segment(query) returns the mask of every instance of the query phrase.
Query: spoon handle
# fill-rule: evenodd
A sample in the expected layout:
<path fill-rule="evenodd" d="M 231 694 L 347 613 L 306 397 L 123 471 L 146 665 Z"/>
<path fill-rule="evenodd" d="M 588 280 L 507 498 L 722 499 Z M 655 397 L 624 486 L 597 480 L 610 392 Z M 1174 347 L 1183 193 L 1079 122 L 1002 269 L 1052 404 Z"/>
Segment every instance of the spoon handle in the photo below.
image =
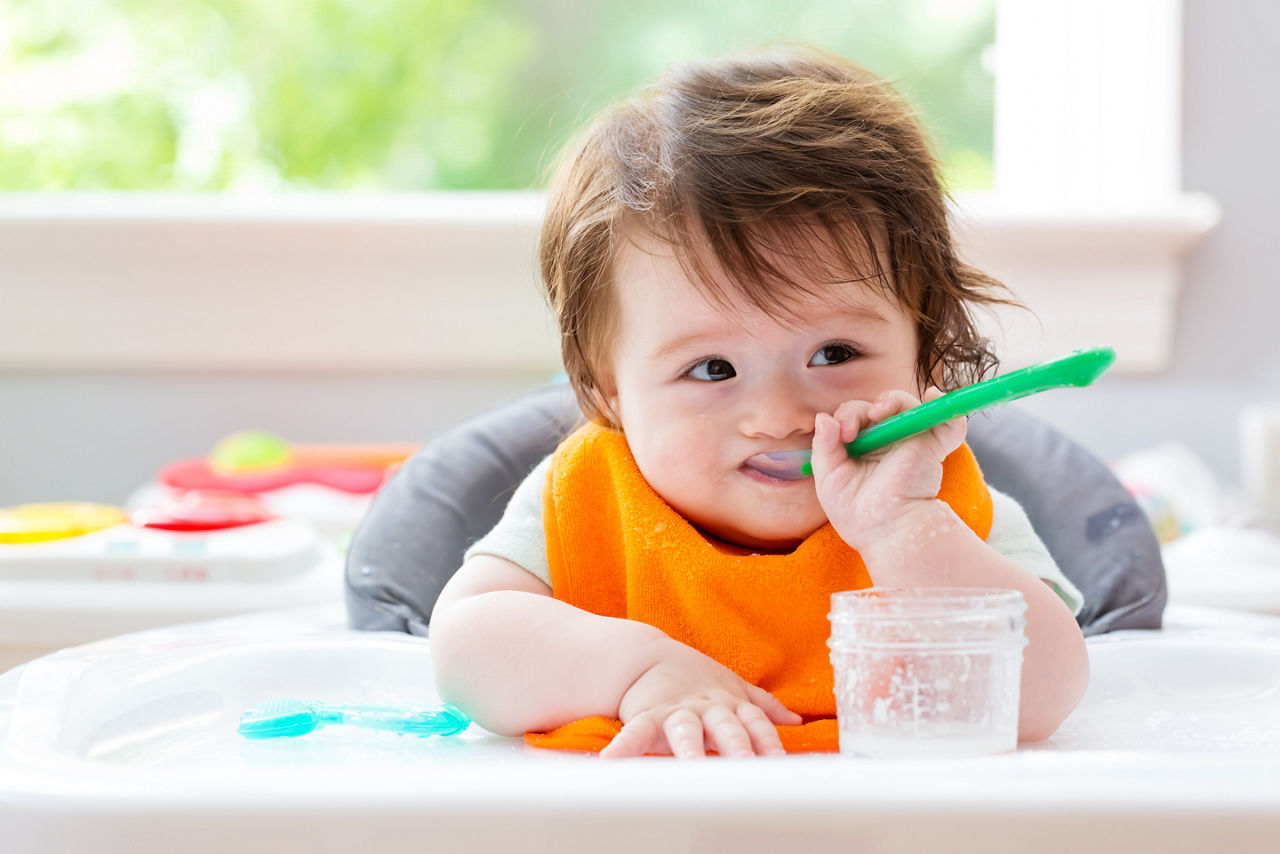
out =
<path fill-rule="evenodd" d="M 1047 390 L 1071 386 L 1082 387 L 1091 384 L 1114 362 L 1115 354 L 1112 348 L 1103 347 L 1076 351 L 1066 356 L 1025 368 L 958 389 L 912 408 L 864 430 L 847 446 L 850 455 L 857 457 L 926 431 L 951 419 Z"/>
<path fill-rule="evenodd" d="M 1110 367 L 1115 358 L 1114 350 L 1108 346 L 1075 351 L 1063 357 L 1034 365 L 958 389 L 916 406 L 862 431 L 846 446 L 850 456 L 858 457 L 926 431 L 951 419 L 1047 390 L 1065 387 L 1081 387 L 1089 385 Z M 810 464 L 804 463 L 803 474 L 812 474 Z"/>

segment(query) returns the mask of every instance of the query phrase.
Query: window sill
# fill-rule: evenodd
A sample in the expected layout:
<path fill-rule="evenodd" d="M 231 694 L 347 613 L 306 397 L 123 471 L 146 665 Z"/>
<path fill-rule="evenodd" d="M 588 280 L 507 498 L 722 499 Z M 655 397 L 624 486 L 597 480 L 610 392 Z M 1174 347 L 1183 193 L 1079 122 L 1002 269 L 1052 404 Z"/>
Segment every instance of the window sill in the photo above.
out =
<path fill-rule="evenodd" d="M 959 198 L 954 232 L 963 258 L 1006 284 L 1029 311 L 1001 309 L 986 321 L 986 332 L 1000 342 L 999 351 L 1006 367 L 1022 365 L 1085 346 L 1110 345 L 1117 350 L 1116 373 L 1155 373 L 1169 366 L 1174 347 L 1177 301 L 1185 256 L 1218 223 L 1221 213 L 1217 202 L 1204 194 L 1183 194 L 1140 206 L 1033 206 L 1005 201 L 990 195 Z"/>
<path fill-rule="evenodd" d="M 301 195 L 260 199 L 150 195 L 0 195 L 0 370 L 285 371 L 370 371 L 535 374 L 559 368 L 557 334 L 536 287 L 535 248 L 543 198 L 537 193 L 444 193 L 399 196 Z M 1218 221 L 1218 206 L 1206 196 L 1186 194 L 1148 208 L 1094 210 L 1035 208 L 1006 204 L 990 196 L 965 196 L 958 201 L 955 232 L 964 258 L 1005 282 L 1032 312 L 1000 311 L 989 322 L 1007 367 L 1092 344 L 1107 343 L 1118 349 L 1117 371 L 1150 372 L 1162 369 L 1170 359 L 1182 257 Z"/>

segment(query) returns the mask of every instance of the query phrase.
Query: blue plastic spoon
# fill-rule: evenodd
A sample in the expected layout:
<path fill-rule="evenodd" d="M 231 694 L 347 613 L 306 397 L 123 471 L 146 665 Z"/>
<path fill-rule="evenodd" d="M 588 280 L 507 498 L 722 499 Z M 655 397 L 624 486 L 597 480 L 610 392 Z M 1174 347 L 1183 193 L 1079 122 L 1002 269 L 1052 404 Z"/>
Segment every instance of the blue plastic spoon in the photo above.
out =
<path fill-rule="evenodd" d="M 464 731 L 470 724 L 470 719 L 457 708 L 446 705 L 438 708 L 350 705 L 307 702 L 295 699 L 277 699 L 252 708 L 242 714 L 237 731 L 246 738 L 261 739 L 304 735 L 322 726 L 340 724 L 370 729 L 423 736 L 432 735 L 453 735 Z"/>

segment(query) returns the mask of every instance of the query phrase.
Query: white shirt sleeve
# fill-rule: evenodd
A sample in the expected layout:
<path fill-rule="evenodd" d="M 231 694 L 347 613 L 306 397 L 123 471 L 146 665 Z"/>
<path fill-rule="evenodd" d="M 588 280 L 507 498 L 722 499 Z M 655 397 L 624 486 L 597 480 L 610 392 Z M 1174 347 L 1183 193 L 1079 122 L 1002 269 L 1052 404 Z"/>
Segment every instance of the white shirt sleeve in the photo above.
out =
<path fill-rule="evenodd" d="M 551 587 L 551 583 L 542 513 L 543 492 L 551 460 L 549 456 L 540 462 L 518 487 L 512 496 L 503 515 L 495 527 L 469 547 L 464 555 L 464 561 L 478 554 L 487 554 L 503 558 L 522 567 Z"/>
<path fill-rule="evenodd" d="M 1025 569 L 1048 583 L 1074 614 L 1078 614 L 1084 603 L 1082 594 L 1063 574 L 1040 538 L 1034 530 L 1024 510 L 1014 498 L 989 487 L 993 505 L 992 525 L 986 541 L 997 552 L 1009 558 Z"/>
<path fill-rule="evenodd" d="M 551 587 L 542 516 L 542 497 L 550 461 L 548 456 L 526 478 L 515 491 L 501 519 L 494 528 L 470 547 L 465 554 L 465 560 L 477 554 L 494 555 L 515 563 Z M 993 511 L 991 530 L 987 538 L 988 545 L 1049 584 L 1075 615 L 1083 605 L 1083 596 L 1061 571 L 1032 527 L 1024 509 L 1011 497 L 991 488 Z"/>

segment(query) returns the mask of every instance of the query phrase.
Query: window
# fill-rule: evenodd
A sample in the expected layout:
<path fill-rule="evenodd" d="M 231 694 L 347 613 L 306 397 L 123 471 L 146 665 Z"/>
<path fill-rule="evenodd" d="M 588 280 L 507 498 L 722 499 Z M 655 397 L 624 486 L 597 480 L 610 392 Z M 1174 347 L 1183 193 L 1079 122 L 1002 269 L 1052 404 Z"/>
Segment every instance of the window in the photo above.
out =
<path fill-rule="evenodd" d="M 549 148 L 603 103 L 680 57 L 714 53 L 782 36 L 806 39 L 855 57 L 896 80 L 935 128 L 958 200 L 957 230 L 964 256 L 1010 285 L 1035 313 L 996 319 L 1004 363 L 1010 367 L 1086 344 L 1115 344 L 1118 371 L 1159 371 L 1171 357 L 1181 256 L 1218 219 L 1216 204 L 1179 188 L 1180 6 L 1178 0 L 796 1 L 672 0 L 632 3 L 579 0 L 206 0 L 159 4 L 138 0 L 80 0 L 70 31 L 50 0 L 2 0 L 0 74 L 0 207 L 0 368 L 272 368 L 551 372 L 558 366 L 558 340 L 535 288 L 534 245 L 542 201 L 536 191 L 381 193 L 387 189 L 534 188 Z M 618 33 L 613 41 L 582 37 L 584 20 Z M 180 194 L 168 191 L 222 188 L 288 192 Z M 287 129 L 289 116 L 314 123 L 307 133 Z M 159 194 L 97 192 L 125 188 L 165 190 Z M 324 100 L 348 85 L 347 101 Z M 358 55 L 363 40 L 379 49 Z"/>
<path fill-rule="evenodd" d="M 848 56 L 896 81 L 934 129 L 951 184 L 962 189 L 991 187 L 993 78 L 983 63 L 994 37 L 994 0 L 794 0 L 782 6 L 774 0 L 277 0 L 177 0 L 173 2 L 1 0 L 0 71 L 9 83 L 0 90 L 0 190 L 247 190 L 290 188 L 393 191 L 533 188 L 541 185 L 547 158 L 587 116 L 651 79 L 673 61 L 782 40 L 806 41 Z"/>

